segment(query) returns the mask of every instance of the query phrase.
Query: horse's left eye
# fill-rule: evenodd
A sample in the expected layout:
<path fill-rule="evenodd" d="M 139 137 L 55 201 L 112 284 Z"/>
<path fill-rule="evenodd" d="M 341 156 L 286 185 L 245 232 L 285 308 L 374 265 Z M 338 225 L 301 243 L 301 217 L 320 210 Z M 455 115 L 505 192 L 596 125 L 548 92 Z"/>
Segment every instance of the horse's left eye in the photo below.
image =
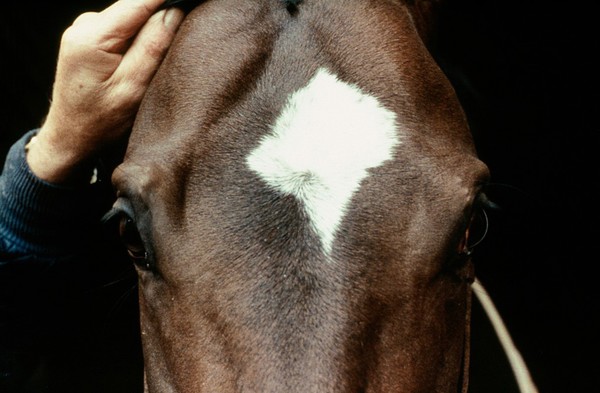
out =
<path fill-rule="evenodd" d="M 459 253 L 464 254 L 470 254 L 473 249 L 483 241 L 487 234 L 489 227 L 489 220 L 485 209 L 494 209 L 498 207 L 486 197 L 485 194 L 480 194 L 476 201 L 469 223 L 459 244 Z"/>
<path fill-rule="evenodd" d="M 135 221 L 130 217 L 126 215 L 123 215 L 120 220 L 119 225 L 119 232 L 121 239 L 125 246 L 129 255 L 136 264 L 141 267 L 147 269 L 149 268 L 148 257 L 145 247 L 138 230 Z"/>
<path fill-rule="evenodd" d="M 469 224 L 460 240 L 457 248 L 458 254 L 462 255 L 466 255 L 470 254 L 470 249 L 469 242 L 471 225 Z"/>

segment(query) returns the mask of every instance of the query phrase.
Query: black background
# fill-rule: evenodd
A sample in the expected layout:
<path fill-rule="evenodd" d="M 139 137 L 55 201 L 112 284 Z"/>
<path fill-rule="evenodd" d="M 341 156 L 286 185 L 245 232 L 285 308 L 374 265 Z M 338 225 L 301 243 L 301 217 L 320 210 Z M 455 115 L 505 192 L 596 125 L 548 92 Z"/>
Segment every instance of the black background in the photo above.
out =
<path fill-rule="evenodd" d="M 475 254 L 478 276 L 486 284 L 530 367 L 541 392 L 588 392 L 597 390 L 599 313 L 597 263 L 597 182 L 598 121 L 594 117 L 598 103 L 597 77 L 598 63 L 594 58 L 599 47 L 594 26 L 597 22 L 591 7 L 579 2 L 505 2 L 486 0 L 450 0 L 442 15 L 440 34 L 434 53 L 455 86 L 469 119 L 480 156 L 491 169 L 492 181 L 487 195 L 502 208 L 490 213 L 490 232 Z M 3 4 L 2 47 L 0 78 L 1 105 L 0 152 L 3 157 L 9 146 L 24 132 L 39 125 L 48 106 L 60 34 L 82 11 L 103 9 L 110 1 L 65 1 L 40 3 L 14 2 Z M 472 392 L 514 392 L 514 382 L 489 328 L 477 310 L 474 323 L 473 376 Z"/>

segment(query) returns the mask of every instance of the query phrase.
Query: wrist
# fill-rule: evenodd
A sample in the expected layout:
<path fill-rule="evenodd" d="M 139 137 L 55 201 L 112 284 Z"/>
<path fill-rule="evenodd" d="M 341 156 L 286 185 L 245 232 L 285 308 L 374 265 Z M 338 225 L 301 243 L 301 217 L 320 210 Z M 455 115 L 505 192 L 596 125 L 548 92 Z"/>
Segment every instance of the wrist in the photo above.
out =
<path fill-rule="evenodd" d="M 87 180 L 91 177 L 91 166 L 89 160 L 69 147 L 68 142 L 57 140 L 52 138 L 52 134 L 46 129 L 42 128 L 38 134 L 32 137 L 26 147 L 26 160 L 29 167 L 33 174 L 40 179 L 53 184 L 70 184 L 77 183 Z"/>

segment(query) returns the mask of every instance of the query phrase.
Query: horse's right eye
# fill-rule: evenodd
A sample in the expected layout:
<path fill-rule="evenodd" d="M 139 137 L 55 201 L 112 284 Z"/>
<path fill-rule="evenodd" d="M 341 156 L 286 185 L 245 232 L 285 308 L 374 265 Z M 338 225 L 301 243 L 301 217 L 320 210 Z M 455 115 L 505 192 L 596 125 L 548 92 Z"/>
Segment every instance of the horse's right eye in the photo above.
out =
<path fill-rule="evenodd" d="M 135 264 L 144 269 L 149 269 L 150 265 L 148 259 L 148 255 L 134 220 L 130 217 L 126 215 L 123 215 L 120 220 L 119 225 L 119 231 L 120 237 L 127 250 L 128 253 Z"/>

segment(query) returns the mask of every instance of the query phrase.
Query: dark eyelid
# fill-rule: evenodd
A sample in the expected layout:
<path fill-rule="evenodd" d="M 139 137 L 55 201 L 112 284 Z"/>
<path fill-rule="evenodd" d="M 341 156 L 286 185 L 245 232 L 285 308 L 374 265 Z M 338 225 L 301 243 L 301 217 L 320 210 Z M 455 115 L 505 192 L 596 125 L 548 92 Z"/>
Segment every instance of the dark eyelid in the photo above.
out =
<path fill-rule="evenodd" d="M 478 194 L 474 202 L 475 207 L 482 209 L 492 210 L 496 210 L 500 208 L 497 204 L 490 200 L 484 190 L 483 190 L 478 193 Z"/>
<path fill-rule="evenodd" d="M 107 212 L 102 216 L 101 221 L 102 224 L 107 224 L 111 222 L 122 213 L 122 211 L 118 209 L 113 207 Z"/>
<path fill-rule="evenodd" d="M 132 207 L 130 203 L 127 199 L 123 197 L 119 197 L 115 202 L 110 210 L 106 213 L 104 215 L 101 220 L 103 224 L 111 222 L 114 219 L 123 215 L 123 214 L 133 219 L 135 219 Z"/>
<path fill-rule="evenodd" d="M 135 217 L 134 211 L 132 205 L 128 198 L 122 196 L 118 197 L 118 198 L 113 205 L 113 208 L 115 208 L 123 212 L 132 218 L 136 218 Z"/>

